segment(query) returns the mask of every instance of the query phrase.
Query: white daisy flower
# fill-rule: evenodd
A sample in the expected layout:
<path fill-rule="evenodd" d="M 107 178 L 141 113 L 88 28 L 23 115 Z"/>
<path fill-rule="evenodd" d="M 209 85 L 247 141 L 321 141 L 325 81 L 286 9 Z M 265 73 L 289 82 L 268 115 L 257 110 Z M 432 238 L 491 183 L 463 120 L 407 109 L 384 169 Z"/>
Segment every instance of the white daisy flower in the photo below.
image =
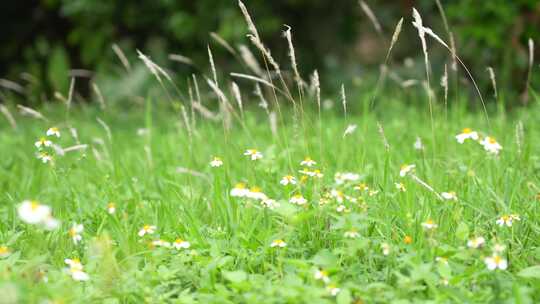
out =
<path fill-rule="evenodd" d="M 345 205 L 341 204 L 340 206 L 339 204 L 337 208 L 336 206 L 336 211 L 339 213 L 346 212 L 350 212 L 350 208 L 349 210 Z"/>
<path fill-rule="evenodd" d="M 69 266 L 68 271 L 74 280 L 79 281 L 85 281 L 89 280 L 89 275 L 83 271 L 83 266 L 80 261 L 79 259 L 75 258 L 73 259 L 64 259 L 65 263 Z"/>
<path fill-rule="evenodd" d="M 48 129 L 46 133 L 47 136 L 55 136 L 59 138 L 60 136 L 60 132 L 58 128 L 56 127 L 52 127 Z"/>
<path fill-rule="evenodd" d="M 171 243 L 170 242 L 159 239 L 160 240 L 156 240 L 152 241 L 152 245 L 156 247 L 162 247 L 169 248 L 171 247 Z"/>
<path fill-rule="evenodd" d="M 430 230 L 435 229 L 439 226 L 431 219 L 429 219 L 425 222 L 424 222 L 421 224 L 423 228 L 427 229 L 425 230 Z"/>
<path fill-rule="evenodd" d="M 293 195 L 290 199 L 289 202 L 293 204 L 300 205 L 304 205 L 308 202 L 307 201 L 302 195 L 298 194 L 295 194 L 297 195 Z"/>
<path fill-rule="evenodd" d="M 345 130 L 343 134 L 343 138 L 344 137 L 348 135 L 351 134 L 357 129 L 357 125 L 355 124 L 349 124 Z"/>
<path fill-rule="evenodd" d="M 249 149 L 244 152 L 245 157 L 246 156 L 249 156 L 251 160 L 255 161 L 256 160 L 261 159 L 263 158 L 263 154 L 257 150 L 255 149 Z"/>
<path fill-rule="evenodd" d="M 271 242 L 270 247 L 275 248 L 273 247 L 283 248 L 287 246 L 287 243 L 280 239 L 278 239 Z"/>
<path fill-rule="evenodd" d="M 330 282 L 330 279 L 328 275 L 328 272 L 323 270 L 316 270 L 314 276 L 315 279 L 317 280 L 321 280 L 326 284 Z"/>
<path fill-rule="evenodd" d="M 511 214 L 513 215 L 504 215 L 500 217 L 500 218 L 496 220 L 496 224 L 502 227 L 504 226 L 511 227 L 512 227 L 514 221 L 519 221 L 522 219 L 518 216 L 520 215 Z"/>
<path fill-rule="evenodd" d="M 360 237 L 360 236 L 359 232 L 355 229 L 351 229 L 351 230 L 345 232 L 344 235 L 347 238 L 356 238 Z"/>
<path fill-rule="evenodd" d="M 44 229 L 49 230 L 49 231 L 57 229 L 60 225 L 60 221 L 54 218 L 50 215 L 42 222 Z"/>
<path fill-rule="evenodd" d="M 191 246 L 190 242 L 180 239 L 176 239 L 173 243 L 173 247 L 178 250 L 183 249 L 187 249 L 191 247 Z"/>
<path fill-rule="evenodd" d="M 41 160 L 44 163 L 52 162 L 53 160 L 53 158 L 49 153 L 45 152 L 41 152 L 37 154 L 37 158 Z"/>
<path fill-rule="evenodd" d="M 489 270 L 494 270 L 498 269 L 503 270 L 507 269 L 508 265 L 507 260 L 503 258 L 497 254 L 492 255 L 494 256 L 486 257 L 484 261 L 486 265 Z"/>
<path fill-rule="evenodd" d="M 461 133 L 455 136 L 458 143 L 462 144 L 466 141 L 464 140 L 470 139 L 475 140 L 475 141 L 479 139 L 478 133 L 477 132 L 472 130 L 469 128 L 464 128 Z"/>
<path fill-rule="evenodd" d="M 494 245 L 493 250 L 495 253 L 499 253 L 503 252 L 506 248 L 504 245 L 500 244 L 499 245 L 498 243 Z"/>
<path fill-rule="evenodd" d="M 311 167 L 317 164 L 316 163 L 313 159 L 309 158 L 311 157 L 307 157 L 302 161 L 300 163 L 301 166 Z"/>
<path fill-rule="evenodd" d="M 230 191 L 230 195 L 234 197 L 245 197 L 248 195 L 249 191 L 249 189 L 247 189 L 245 184 L 243 183 L 237 183 L 234 188 Z"/>
<path fill-rule="evenodd" d="M 52 141 L 49 140 L 45 138 L 40 138 L 39 140 L 35 142 L 35 144 L 36 148 L 41 149 L 44 147 L 48 147 L 52 146 Z"/>
<path fill-rule="evenodd" d="M 355 173 L 347 172 L 343 173 L 337 172 L 334 177 L 336 183 L 338 184 L 342 184 L 349 181 L 353 182 L 358 180 L 359 178 L 360 180 L 360 175 Z"/>
<path fill-rule="evenodd" d="M 253 199 L 259 200 L 263 200 L 267 198 L 267 196 L 262 192 L 261 188 L 257 187 L 251 187 L 248 192 L 247 191 L 246 197 Z"/>
<path fill-rule="evenodd" d="M 381 248 L 383 255 L 388 256 L 390 253 L 391 248 L 389 244 L 387 243 L 382 243 L 381 246 Z"/>
<path fill-rule="evenodd" d="M 345 196 L 344 196 L 343 192 L 335 189 L 332 189 L 330 193 L 330 196 L 336 200 L 338 202 L 343 202 Z"/>
<path fill-rule="evenodd" d="M 492 137 L 488 137 L 485 137 L 480 143 L 488 153 L 495 154 L 496 156 L 499 152 L 499 151 L 503 149 L 501 145 Z"/>
<path fill-rule="evenodd" d="M 333 284 L 327 286 L 327 291 L 329 292 L 331 296 L 337 296 L 337 294 L 342 290 L 335 285 Z"/>
<path fill-rule="evenodd" d="M 485 245 L 485 241 L 484 237 L 479 236 L 471 239 L 467 241 L 467 247 L 470 248 L 477 249 Z"/>
<path fill-rule="evenodd" d="M 110 214 L 114 214 L 116 211 L 116 205 L 113 203 L 111 202 L 107 204 L 107 212 Z"/>
<path fill-rule="evenodd" d="M 450 192 L 443 192 L 440 194 L 443 199 L 448 200 L 452 200 L 456 201 L 457 199 L 456 193 L 452 191 Z"/>
<path fill-rule="evenodd" d="M 287 175 L 281 178 L 283 179 L 280 180 L 280 184 L 284 186 L 291 184 L 293 185 L 297 184 L 296 178 L 294 176 L 290 175 Z"/>
<path fill-rule="evenodd" d="M 83 232 L 84 228 L 85 227 L 81 224 L 74 223 L 70 229 L 69 229 L 68 233 L 72 240 L 75 245 L 82 240 L 82 236 L 81 233 Z"/>
<path fill-rule="evenodd" d="M 153 234 L 157 228 L 156 226 L 152 225 L 145 225 L 139 230 L 138 235 L 138 236 L 142 237 L 146 234 Z"/>
<path fill-rule="evenodd" d="M 415 150 L 424 150 L 425 148 L 422 142 L 420 137 L 417 137 L 413 146 Z"/>
<path fill-rule="evenodd" d="M 403 177 L 407 175 L 412 172 L 415 168 L 416 166 L 413 164 L 409 165 L 407 164 L 400 166 L 400 176 Z"/>
<path fill-rule="evenodd" d="M 369 191 L 369 187 L 364 183 L 361 183 L 355 186 L 354 187 L 355 190 L 362 191 Z"/>
<path fill-rule="evenodd" d="M 21 219 L 25 222 L 31 224 L 37 224 L 42 223 L 49 217 L 51 213 L 51 209 L 49 206 L 43 205 L 36 201 L 25 200 L 19 205 L 18 209 L 18 214 Z"/>
<path fill-rule="evenodd" d="M 223 164 L 223 160 L 222 162 L 221 158 L 217 157 L 213 157 L 213 158 L 210 163 L 210 166 L 215 168 L 216 167 L 221 167 Z"/>

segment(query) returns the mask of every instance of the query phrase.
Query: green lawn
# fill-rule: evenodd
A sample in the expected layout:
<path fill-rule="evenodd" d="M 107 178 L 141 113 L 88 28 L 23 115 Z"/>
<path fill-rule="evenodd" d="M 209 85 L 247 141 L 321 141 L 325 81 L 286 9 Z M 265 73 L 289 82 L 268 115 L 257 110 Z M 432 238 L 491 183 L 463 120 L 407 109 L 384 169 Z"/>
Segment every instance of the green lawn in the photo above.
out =
<path fill-rule="evenodd" d="M 69 113 L 61 105 L 41 109 L 49 121 L 18 116 L 15 131 L 0 117 L 0 217 L 0 303 L 389 303 L 472 303 L 540 303 L 540 157 L 539 106 L 507 113 L 491 111 L 489 124 L 482 113 L 467 113 L 460 106 L 451 107 L 446 115 L 442 105 L 435 108 L 433 127 L 427 108 L 408 107 L 391 99 L 382 101 L 377 112 L 352 109 L 344 119 L 339 106 L 323 111 L 319 121 L 315 103 L 304 103 L 305 111 L 296 115 L 285 109 L 277 118 L 277 133 L 273 135 L 266 112 L 250 107 L 234 118 L 231 130 L 224 130 L 222 123 L 195 116 L 187 125 L 182 116 L 191 117 L 190 108 L 185 114 L 148 101 L 140 109 L 123 110 L 112 107 L 104 111 L 90 106 L 73 105 Z M 54 160 L 45 164 L 38 158 L 35 143 L 43 136 L 59 147 L 42 147 Z M 479 142 L 486 136 L 492 136 L 504 147 L 497 156 L 485 150 Z M 479 133 L 480 140 L 469 139 L 460 145 L 455 138 L 466 126 Z M 254 161 L 244 152 L 256 148 L 263 157 Z M 47 129 L 56 125 L 61 135 L 45 137 Z M 414 170 L 399 176 L 403 164 L 415 164 Z M 297 184 L 281 185 L 280 180 L 290 174 Z M 209 166 L 214 156 L 222 159 L 222 167 Z M 300 165 L 307 156 L 317 163 L 310 167 Z M 60 154 L 61 150 L 81 144 L 88 146 Z M 346 127 L 356 123 L 356 130 L 344 136 Z M 413 147 L 418 136 L 423 149 Z M 349 98 L 351 106 L 362 101 Z M 71 230 L 75 222 L 84 226 Z"/>

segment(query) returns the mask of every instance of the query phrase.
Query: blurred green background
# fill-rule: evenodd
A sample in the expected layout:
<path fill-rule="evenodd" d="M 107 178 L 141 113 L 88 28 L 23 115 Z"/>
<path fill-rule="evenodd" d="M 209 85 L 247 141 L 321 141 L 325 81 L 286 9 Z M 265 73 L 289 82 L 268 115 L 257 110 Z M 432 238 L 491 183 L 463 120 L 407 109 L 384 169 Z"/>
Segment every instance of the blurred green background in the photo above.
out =
<path fill-rule="evenodd" d="M 190 74 L 208 70 L 207 44 L 211 46 L 218 68 L 223 74 L 233 71 L 242 72 L 240 64 L 227 51 L 212 40 L 209 33 L 216 32 L 234 47 L 250 44 L 245 37 L 247 28 L 235 0 L 163 0 L 141 1 L 83 0 L 44 0 L 40 1 L 1 1 L 0 14 L 3 21 L 0 54 L 0 74 L 2 89 L 2 99 L 20 98 L 24 104 L 35 105 L 53 99 L 56 91 L 66 96 L 71 76 L 77 76 L 77 93 L 81 96 L 91 96 L 90 82 L 95 80 L 107 93 L 120 98 L 126 95 L 145 91 L 149 77 L 136 58 L 136 48 L 151 56 L 155 62 L 170 69 L 181 84 Z M 378 34 L 356 0 L 244 0 L 265 42 L 288 70 L 287 45 L 281 34 L 286 23 L 293 28 L 293 37 L 302 73 L 306 75 L 317 68 L 323 76 L 323 81 L 330 86 L 352 79 L 369 79 L 381 64 L 394 28 L 400 17 L 405 17 L 404 29 L 392 58 L 397 70 L 407 57 L 421 64 L 420 42 L 411 24 L 411 9 L 414 5 L 423 15 L 425 24 L 432 28 L 444 39 L 448 39 L 440 12 L 434 0 L 366 0 L 382 25 L 383 35 Z M 527 74 L 528 37 L 540 42 L 540 0 L 454 0 L 442 2 L 450 29 L 454 34 L 459 54 L 479 79 L 483 90 L 490 90 L 486 67 L 491 66 L 496 70 L 499 87 L 517 95 L 522 92 Z M 430 41 L 434 71 L 439 73 L 450 59 L 447 52 Z M 114 42 L 122 49 L 133 66 L 130 72 L 126 73 L 112 49 Z M 180 54 L 193 59 L 193 66 L 171 61 L 168 54 Z M 419 76 L 423 67 L 418 64 Z"/>

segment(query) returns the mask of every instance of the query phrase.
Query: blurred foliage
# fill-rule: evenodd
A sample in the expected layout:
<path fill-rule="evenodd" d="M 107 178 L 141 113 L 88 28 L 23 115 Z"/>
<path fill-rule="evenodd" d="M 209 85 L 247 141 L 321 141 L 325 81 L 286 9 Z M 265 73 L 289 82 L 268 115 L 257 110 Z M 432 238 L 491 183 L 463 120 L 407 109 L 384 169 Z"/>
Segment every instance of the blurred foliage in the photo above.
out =
<path fill-rule="evenodd" d="M 224 49 L 211 40 L 209 33 L 216 32 L 232 45 L 247 44 L 245 23 L 235 0 L 164 0 L 142 1 L 70 0 L 34 0 L 29 3 L 4 1 L 0 6 L 5 26 L 0 41 L 0 76 L 23 83 L 29 92 L 26 102 L 34 104 L 52 96 L 55 90 L 66 94 L 72 69 L 86 69 L 109 80 L 111 74 L 118 74 L 120 64 L 110 46 L 116 42 L 126 53 L 132 62 L 136 57 L 135 49 L 140 49 L 161 64 L 171 67 L 179 75 L 193 73 L 197 68 L 171 63 L 167 58 L 169 53 L 181 54 L 192 58 L 196 67 L 207 68 L 206 45 L 211 44 L 220 70 L 239 66 Z M 383 25 L 384 37 L 378 36 L 356 0 L 329 1 L 325 0 L 245 0 L 246 4 L 264 40 L 272 49 L 275 56 L 285 62 L 287 54 L 286 43 L 281 34 L 285 23 L 293 27 L 293 37 L 302 70 L 307 74 L 315 68 L 332 71 L 331 75 L 351 75 L 335 72 L 346 69 L 355 76 L 365 66 L 374 66 L 381 63 L 394 27 L 401 16 L 406 16 L 406 25 L 410 26 L 410 10 L 413 5 L 419 8 L 427 24 L 444 37 L 449 38 L 434 0 L 367 1 Z M 494 67 L 500 82 L 520 91 L 526 74 L 527 56 L 526 40 L 530 37 L 540 42 L 540 3 L 536 0 L 494 0 L 488 1 L 456 0 L 443 2 L 450 27 L 457 41 L 458 51 L 473 70 L 480 75 L 488 65 Z M 394 54 L 394 60 L 420 56 L 419 42 L 413 29 L 405 30 Z M 449 58 L 442 50 L 438 61 L 439 66 Z M 140 74 L 134 83 L 145 82 Z M 84 95 L 89 89 L 78 90 Z"/>

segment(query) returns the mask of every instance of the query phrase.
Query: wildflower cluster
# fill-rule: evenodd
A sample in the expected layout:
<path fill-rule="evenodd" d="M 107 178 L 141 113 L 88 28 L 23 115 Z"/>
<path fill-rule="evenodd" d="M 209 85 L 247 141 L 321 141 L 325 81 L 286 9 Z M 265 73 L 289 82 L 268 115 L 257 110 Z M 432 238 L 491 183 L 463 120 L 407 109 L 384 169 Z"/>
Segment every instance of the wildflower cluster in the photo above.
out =
<path fill-rule="evenodd" d="M 44 163 L 52 163 L 54 160 L 53 156 L 54 152 L 53 142 L 51 139 L 55 137 L 60 139 L 60 130 L 56 127 L 50 127 L 46 132 L 46 136 L 41 138 L 35 142 L 34 146 L 38 149 L 37 158 L 39 159 Z"/>
<path fill-rule="evenodd" d="M 463 144 L 465 141 L 470 140 L 477 142 L 489 153 L 494 155 L 498 155 L 501 150 L 503 149 L 501 145 L 497 142 L 495 138 L 490 136 L 481 137 L 478 132 L 473 130 L 469 128 L 464 128 L 461 133 L 455 136 L 458 143 Z"/>

